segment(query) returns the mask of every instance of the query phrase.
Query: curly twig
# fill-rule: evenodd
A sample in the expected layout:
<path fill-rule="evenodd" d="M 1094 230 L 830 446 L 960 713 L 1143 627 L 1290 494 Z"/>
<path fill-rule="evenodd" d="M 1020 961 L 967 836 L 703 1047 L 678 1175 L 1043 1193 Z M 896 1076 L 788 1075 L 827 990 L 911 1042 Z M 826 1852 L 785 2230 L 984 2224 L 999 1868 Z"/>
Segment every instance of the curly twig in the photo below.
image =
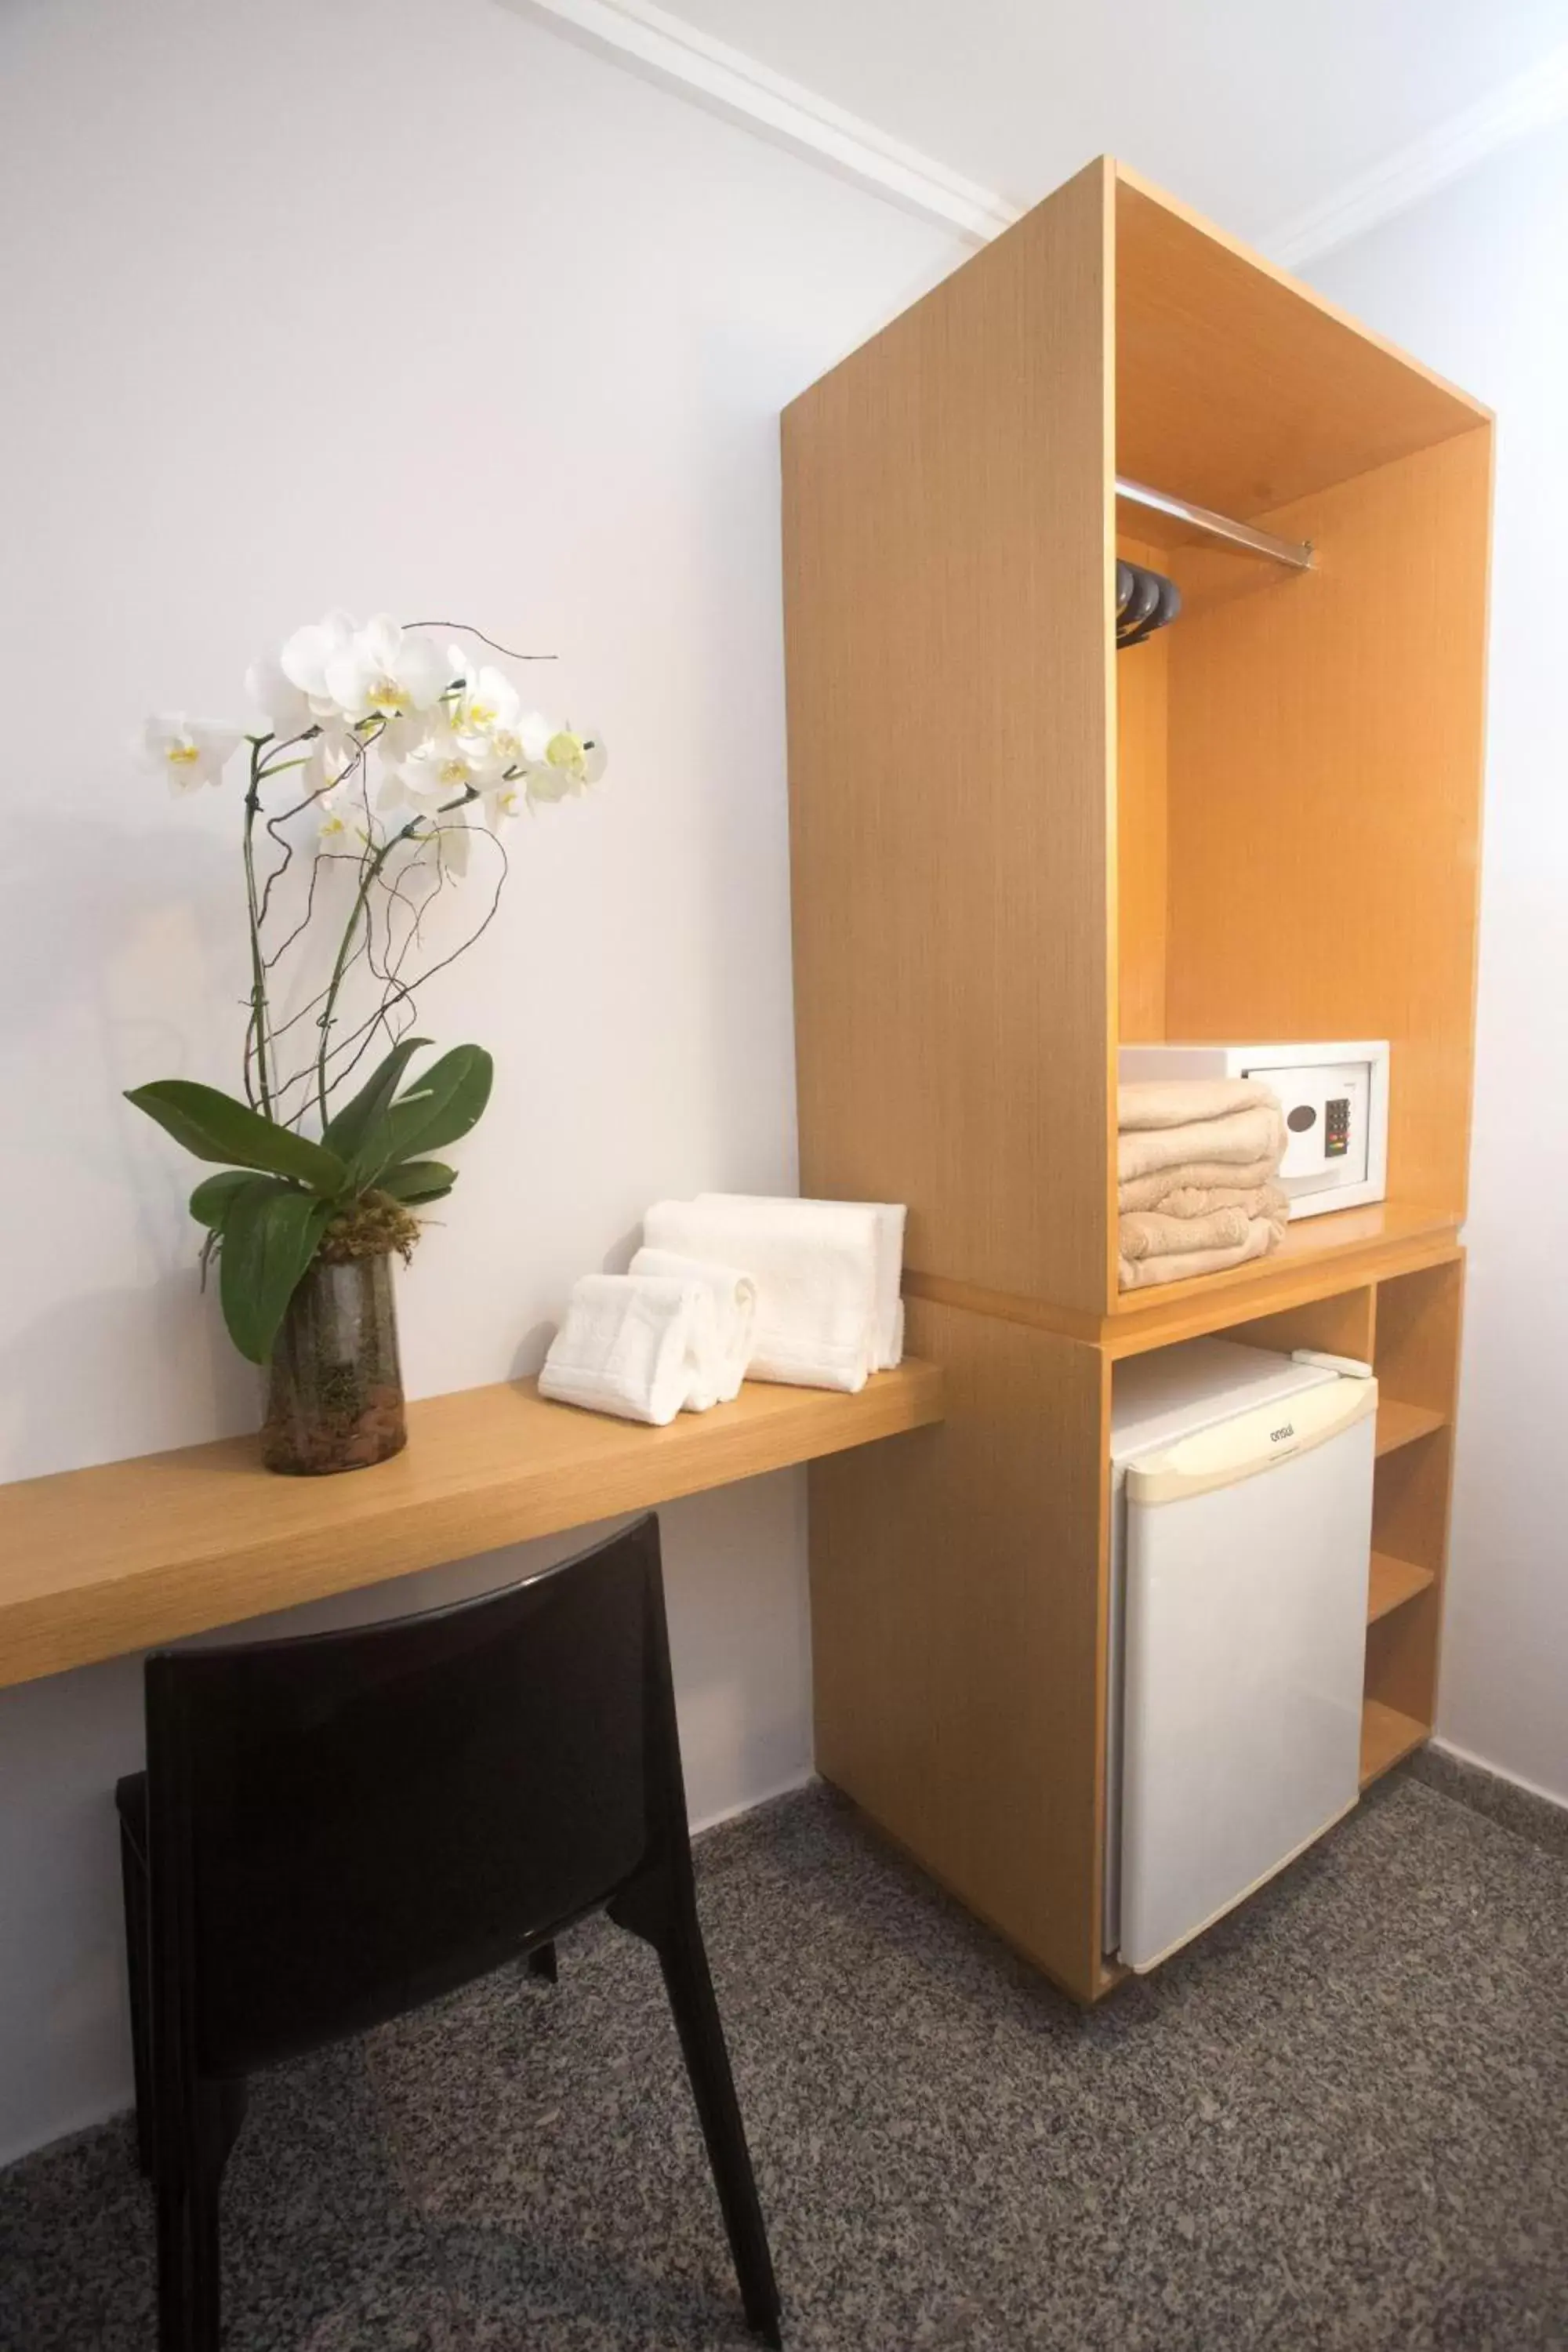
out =
<path fill-rule="evenodd" d="M 274 970 L 282 957 L 305 930 L 311 919 L 320 868 L 328 853 L 318 852 L 312 862 L 304 910 L 299 921 L 269 958 L 264 958 L 264 969 L 268 971 Z M 267 895 L 264 891 L 261 913 L 266 913 Z M 279 867 L 279 876 L 285 870 Z"/>
<path fill-rule="evenodd" d="M 416 857 L 409 861 L 388 881 L 385 868 L 382 877 L 387 905 L 384 916 L 386 942 L 381 963 L 376 962 L 373 945 L 368 957 L 370 967 L 377 979 L 389 986 L 395 980 L 398 958 L 406 953 L 409 940 L 405 938 L 402 950 L 395 951 L 393 906 L 403 908 L 409 917 L 410 938 L 416 930 L 420 916 L 418 905 L 407 893 L 405 885 L 408 874 L 421 869 L 421 861 Z"/>
<path fill-rule="evenodd" d="M 484 645 L 511 659 L 528 661 L 554 661 L 559 657 L 554 654 L 527 654 L 507 647 L 491 639 L 471 625 L 463 622 L 447 620 L 424 620 L 406 623 L 404 626 L 410 629 L 448 629 L 473 636 Z"/>
<path fill-rule="evenodd" d="M 291 807 L 264 820 L 265 829 L 283 853 L 280 862 L 267 877 L 260 898 L 258 920 L 265 921 L 274 887 L 280 882 L 290 866 L 296 845 L 277 829 L 296 818 L 334 789 L 334 782 L 329 781 Z M 352 772 L 352 769 L 344 771 L 345 775 Z"/>
<path fill-rule="evenodd" d="M 366 1049 L 369 1036 L 389 1013 L 410 1000 L 416 992 L 476 944 L 495 918 L 510 868 L 504 845 L 496 835 L 487 834 L 502 862 L 489 907 L 482 919 L 462 941 L 447 954 L 408 981 L 398 980 L 382 1008 L 329 1049 L 329 1063 L 357 1043 L 358 1050 L 345 1068 L 336 1070 L 331 1082 L 335 1087 L 351 1071 Z"/>

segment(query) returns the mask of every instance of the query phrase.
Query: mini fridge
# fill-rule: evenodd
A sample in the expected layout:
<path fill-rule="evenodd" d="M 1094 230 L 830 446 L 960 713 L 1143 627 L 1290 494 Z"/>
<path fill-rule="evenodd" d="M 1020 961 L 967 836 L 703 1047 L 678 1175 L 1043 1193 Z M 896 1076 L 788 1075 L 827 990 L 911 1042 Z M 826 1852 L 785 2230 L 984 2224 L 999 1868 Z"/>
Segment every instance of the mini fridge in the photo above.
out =
<path fill-rule="evenodd" d="M 1367 1367 L 1289 1356 L 1223 1339 L 1203 1339 L 1121 1360 L 1116 1367 L 1111 1424 L 1111 1519 L 1104 1947 L 1131 1969 L 1150 1969 L 1247 1896 L 1357 1802 L 1377 1386 Z"/>

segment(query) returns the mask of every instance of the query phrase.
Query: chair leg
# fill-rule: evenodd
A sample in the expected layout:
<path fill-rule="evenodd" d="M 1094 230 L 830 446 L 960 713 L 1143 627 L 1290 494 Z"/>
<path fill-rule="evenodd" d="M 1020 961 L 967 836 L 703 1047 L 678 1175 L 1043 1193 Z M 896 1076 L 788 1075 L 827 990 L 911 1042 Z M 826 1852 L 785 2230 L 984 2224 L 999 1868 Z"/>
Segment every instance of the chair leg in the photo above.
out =
<path fill-rule="evenodd" d="M 748 2324 L 769 2346 L 779 2347 L 781 2308 L 767 2238 L 719 2012 L 695 1909 L 677 1899 L 667 1930 L 655 1938 L 733 2257 Z"/>
<path fill-rule="evenodd" d="M 138 2163 L 143 2175 L 152 2178 L 155 2168 L 155 2141 L 150 2044 L 150 2008 L 149 1928 L 146 1874 L 144 1864 L 124 1824 L 121 1827 L 121 1849 L 129 1994 L 132 2033 Z"/>
<path fill-rule="evenodd" d="M 221 2119 L 214 2115 L 192 2137 L 196 2144 L 174 2150 L 163 2141 L 157 2180 L 159 2352 L 220 2352 L 220 2270 L 219 2200 L 223 2137 Z"/>
<path fill-rule="evenodd" d="M 552 1940 L 536 1946 L 528 1955 L 528 1968 L 530 1975 L 552 1984 L 558 1981 L 558 1963 L 556 1947 Z"/>

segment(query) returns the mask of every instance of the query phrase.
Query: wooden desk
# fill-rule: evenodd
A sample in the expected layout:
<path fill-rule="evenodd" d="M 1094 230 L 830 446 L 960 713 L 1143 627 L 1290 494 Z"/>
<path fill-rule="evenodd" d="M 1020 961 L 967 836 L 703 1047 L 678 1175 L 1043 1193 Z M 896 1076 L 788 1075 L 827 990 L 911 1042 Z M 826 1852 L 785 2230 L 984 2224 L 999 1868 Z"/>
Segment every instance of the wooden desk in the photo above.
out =
<path fill-rule="evenodd" d="M 0 1486 L 0 1685 L 16 1684 L 531 1538 L 550 1535 L 915 1429 L 942 1419 L 942 1374 L 933 1365 L 910 1360 L 856 1395 L 748 1383 L 737 1402 L 655 1430 L 542 1401 L 531 1381 L 459 1391 L 409 1406 L 409 1446 L 390 1463 L 326 1479 L 280 1477 L 260 1468 L 255 1436 L 226 1440 Z"/>

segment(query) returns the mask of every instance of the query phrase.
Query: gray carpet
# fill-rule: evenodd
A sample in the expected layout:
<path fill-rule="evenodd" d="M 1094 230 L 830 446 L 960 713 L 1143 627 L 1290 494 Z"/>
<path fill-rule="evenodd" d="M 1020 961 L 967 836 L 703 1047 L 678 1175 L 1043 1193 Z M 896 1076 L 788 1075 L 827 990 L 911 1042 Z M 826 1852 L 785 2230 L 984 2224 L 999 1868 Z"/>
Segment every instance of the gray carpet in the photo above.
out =
<path fill-rule="evenodd" d="M 1082 2016 L 879 1845 L 837 1800 L 814 1790 L 717 1832 L 700 1846 L 700 1895 L 783 2290 L 789 2352 L 1405 2352 L 1568 2347 L 1568 1864 L 1409 1774 L 1393 1780 L 1283 1878 L 1164 1969 Z M 723 2352 L 748 2343 L 655 1964 L 642 1947 L 598 1924 L 568 1938 L 553 1991 L 511 1969 L 407 2021 L 260 2082 L 225 2189 L 226 2352 Z M 149 2201 L 121 2120 L 0 2173 L 0 2343 L 7 2352 L 150 2352 L 154 2341 Z"/>

